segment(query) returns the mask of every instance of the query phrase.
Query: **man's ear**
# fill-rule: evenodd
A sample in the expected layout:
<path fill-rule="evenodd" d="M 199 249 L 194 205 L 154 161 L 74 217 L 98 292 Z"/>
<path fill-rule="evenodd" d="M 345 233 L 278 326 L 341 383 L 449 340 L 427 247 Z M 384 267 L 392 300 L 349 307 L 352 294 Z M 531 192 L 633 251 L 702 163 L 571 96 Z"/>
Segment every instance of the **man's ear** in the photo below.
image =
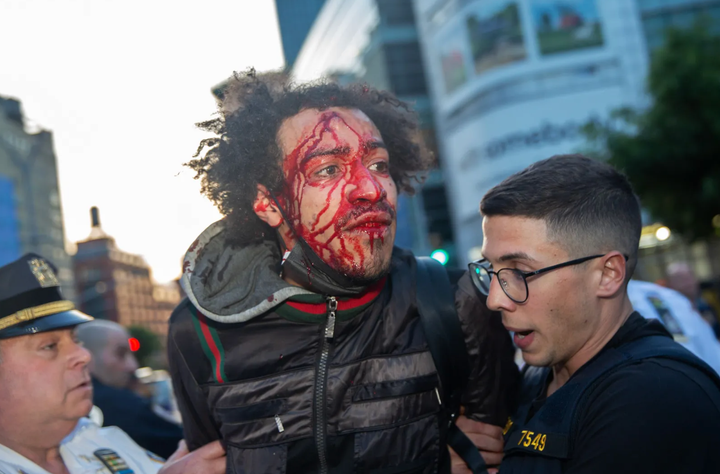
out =
<path fill-rule="evenodd" d="M 259 218 L 273 228 L 280 226 L 283 222 L 283 218 L 270 194 L 265 186 L 261 184 L 258 184 L 256 198 L 253 204 L 253 210 Z"/>
<path fill-rule="evenodd" d="M 599 283 L 597 296 L 606 298 L 615 296 L 624 286 L 625 282 L 627 267 L 627 262 L 624 256 L 619 252 L 615 251 L 609 253 L 600 260 L 603 264 L 601 278 Z"/>

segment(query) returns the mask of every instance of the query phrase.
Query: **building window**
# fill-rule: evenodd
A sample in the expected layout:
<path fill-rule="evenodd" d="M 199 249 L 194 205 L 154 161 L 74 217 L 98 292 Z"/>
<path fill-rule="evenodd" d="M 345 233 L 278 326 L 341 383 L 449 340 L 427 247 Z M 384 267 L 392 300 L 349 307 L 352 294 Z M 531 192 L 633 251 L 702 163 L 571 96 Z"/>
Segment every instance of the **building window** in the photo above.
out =
<path fill-rule="evenodd" d="M 101 277 L 101 270 L 92 268 L 90 269 L 84 269 L 81 273 L 81 281 L 92 282 L 99 280 Z"/>
<path fill-rule="evenodd" d="M 409 43 L 398 43 L 385 45 L 385 56 L 387 69 L 391 87 L 394 93 L 399 96 L 411 96 L 426 95 L 427 91 L 421 53 L 418 42 L 414 41 Z"/>
<path fill-rule="evenodd" d="M 67 257 L 67 255 L 64 249 L 60 248 L 55 248 L 53 254 L 53 258 L 58 265 L 60 265 Z"/>
<path fill-rule="evenodd" d="M 59 194 L 55 191 L 54 191 L 49 194 L 49 201 L 52 207 L 59 207 L 60 205 L 60 201 Z"/>
<path fill-rule="evenodd" d="M 413 11 L 412 0 L 377 0 L 377 4 L 381 21 L 388 25 L 415 25 L 415 20 Z"/>
<path fill-rule="evenodd" d="M 641 6 L 644 10 L 643 15 L 643 25 L 648 46 L 651 51 L 657 49 L 663 45 L 666 32 L 668 28 L 677 28 L 681 29 L 690 28 L 701 18 L 708 18 L 710 31 L 716 34 L 720 34 L 720 1 L 709 4 L 690 4 L 686 1 L 644 1 Z"/>
<path fill-rule="evenodd" d="M 702 8 L 702 4 L 707 4 L 709 0 L 639 0 L 638 3 L 641 11 L 648 11 L 664 9 L 674 9 L 693 8 L 695 9 Z"/>

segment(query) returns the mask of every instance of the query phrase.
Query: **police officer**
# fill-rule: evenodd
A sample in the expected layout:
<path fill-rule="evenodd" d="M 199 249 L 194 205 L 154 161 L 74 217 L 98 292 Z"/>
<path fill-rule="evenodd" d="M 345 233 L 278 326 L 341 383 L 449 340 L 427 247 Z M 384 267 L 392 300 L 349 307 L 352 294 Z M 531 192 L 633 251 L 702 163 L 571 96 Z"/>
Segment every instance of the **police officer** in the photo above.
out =
<path fill-rule="evenodd" d="M 505 455 L 499 471 L 503 474 L 564 473 L 568 474 L 692 473 L 720 473 L 720 380 L 712 369 L 673 340 L 659 321 L 648 321 L 634 311 L 627 294 L 627 286 L 637 261 L 641 222 L 639 204 L 627 179 L 608 165 L 577 155 L 555 157 L 536 163 L 493 188 L 482 200 L 484 259 L 470 265 L 478 289 L 487 295 L 487 307 L 501 312 L 503 325 L 511 331 L 526 363 L 519 407 L 505 428 Z"/>
<path fill-rule="evenodd" d="M 650 282 L 631 280 L 628 285 L 628 295 L 634 309 L 647 319 L 658 319 L 671 334 L 675 340 L 712 367 L 716 372 L 720 373 L 720 342 L 716 338 L 712 329 L 706 320 L 701 316 L 687 297 L 677 291 Z"/>
<path fill-rule="evenodd" d="M 35 254 L 28 254 L 18 260 L 0 268 L 0 474 L 50 474 L 103 473 L 143 474 L 220 473 L 225 471 L 225 454 L 219 443 L 210 444 L 190 454 L 183 445 L 163 466 L 163 460 L 139 447 L 122 431 L 116 427 L 101 428 L 85 417 L 92 408 L 92 386 L 87 366 L 91 355 L 75 340 L 74 327 L 93 319 L 74 309 L 73 303 L 62 298 L 54 268 L 48 261 Z"/>

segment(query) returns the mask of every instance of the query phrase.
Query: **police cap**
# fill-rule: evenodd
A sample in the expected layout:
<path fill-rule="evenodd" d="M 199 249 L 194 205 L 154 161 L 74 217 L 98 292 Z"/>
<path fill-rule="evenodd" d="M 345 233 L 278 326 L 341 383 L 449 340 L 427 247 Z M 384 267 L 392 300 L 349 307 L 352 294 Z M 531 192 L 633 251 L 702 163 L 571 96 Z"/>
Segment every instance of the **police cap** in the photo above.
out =
<path fill-rule="evenodd" d="M 73 302 L 63 299 L 56 274 L 56 268 L 47 260 L 36 254 L 30 253 L 0 268 L 0 339 L 3 339 L 53 330 L 77 325 L 92 320 L 93 318 L 75 309 Z"/>

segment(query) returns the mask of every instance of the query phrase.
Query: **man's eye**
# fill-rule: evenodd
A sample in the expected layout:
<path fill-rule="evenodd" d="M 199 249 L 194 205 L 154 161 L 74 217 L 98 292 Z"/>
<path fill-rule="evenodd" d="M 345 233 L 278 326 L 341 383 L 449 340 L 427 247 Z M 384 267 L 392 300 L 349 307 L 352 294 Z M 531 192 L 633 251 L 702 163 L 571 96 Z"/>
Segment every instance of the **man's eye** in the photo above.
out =
<path fill-rule="evenodd" d="M 335 175 L 340 172 L 340 168 L 336 165 L 331 165 L 322 169 L 315 173 L 316 176 L 321 177 L 330 177 Z"/>
<path fill-rule="evenodd" d="M 51 343 L 49 344 L 44 345 L 40 348 L 43 350 L 47 350 L 51 351 L 56 349 L 58 344 L 56 343 Z"/>
<path fill-rule="evenodd" d="M 373 163 L 369 168 L 372 172 L 373 171 L 380 173 L 387 173 L 389 169 L 389 165 L 388 163 L 384 161 L 380 161 L 380 162 Z"/>

